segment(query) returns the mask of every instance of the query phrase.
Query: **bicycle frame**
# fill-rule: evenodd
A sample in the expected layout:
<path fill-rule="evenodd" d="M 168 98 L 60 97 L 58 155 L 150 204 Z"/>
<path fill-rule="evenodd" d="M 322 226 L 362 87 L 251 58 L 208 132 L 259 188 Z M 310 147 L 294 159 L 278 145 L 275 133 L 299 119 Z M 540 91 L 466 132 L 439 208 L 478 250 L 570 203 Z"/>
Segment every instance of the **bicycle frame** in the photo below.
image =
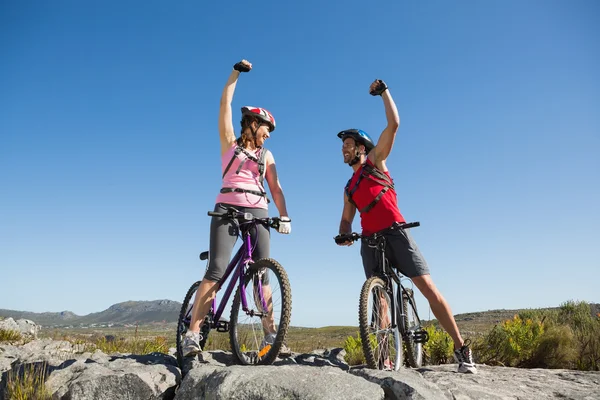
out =
<path fill-rule="evenodd" d="M 406 312 L 402 299 L 402 293 L 407 289 L 401 284 L 402 276 L 396 270 L 389 265 L 389 261 L 385 255 L 385 236 L 377 236 L 373 238 L 367 238 L 367 245 L 376 248 L 379 254 L 377 267 L 381 272 L 381 278 L 386 281 L 386 286 L 390 289 L 391 309 L 394 310 L 398 309 L 401 313 L 392 312 L 391 327 L 395 328 L 398 326 L 403 337 L 411 336 L 412 334 L 405 325 L 404 318 L 400 318 L 400 322 L 398 325 L 398 317 L 404 317 Z M 421 321 L 417 314 L 416 316 L 420 326 Z M 412 303 L 413 299 L 409 296 L 408 300 Z M 369 241 L 376 244 L 374 246 L 369 243 Z M 412 308 L 416 308 L 414 303 Z"/>
<path fill-rule="evenodd" d="M 240 288 L 240 293 L 243 311 L 247 313 L 249 312 L 245 290 L 244 277 L 246 270 L 246 266 L 253 263 L 252 254 L 252 244 L 251 237 L 249 230 L 251 226 L 246 227 L 243 231 L 239 223 L 238 225 L 243 241 L 242 245 L 238 250 L 230 262 L 221 281 L 222 282 L 218 287 L 217 292 L 220 291 L 224 284 L 233 272 L 235 276 L 229 282 L 217 309 L 217 298 L 215 297 L 212 302 L 212 306 L 213 314 L 211 324 L 211 329 L 216 327 L 217 322 L 220 320 L 228 301 L 237 283 Z M 268 307 L 262 291 L 262 283 L 259 279 L 258 286 L 258 294 L 264 311 L 268 309 Z M 259 223 L 252 220 L 248 225 Z M 257 313 L 252 315 L 263 316 Z"/>

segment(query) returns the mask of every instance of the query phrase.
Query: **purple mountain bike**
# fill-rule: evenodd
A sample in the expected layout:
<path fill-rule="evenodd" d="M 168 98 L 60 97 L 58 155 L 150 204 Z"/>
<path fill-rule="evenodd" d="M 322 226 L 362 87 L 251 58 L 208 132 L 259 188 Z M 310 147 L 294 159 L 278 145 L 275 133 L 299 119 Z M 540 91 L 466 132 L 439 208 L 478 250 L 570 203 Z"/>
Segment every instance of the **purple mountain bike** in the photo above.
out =
<path fill-rule="evenodd" d="M 217 290 L 217 294 L 229 279 L 229 283 L 221 300 L 217 305 L 217 298 L 213 300 L 212 306 L 201 327 L 201 338 L 200 345 L 204 349 L 211 329 L 215 329 L 219 332 L 229 332 L 231 349 L 235 359 L 242 365 L 267 365 L 273 363 L 278 355 L 287 334 L 291 315 L 291 288 L 286 271 L 278 262 L 270 258 L 265 258 L 252 261 L 252 251 L 257 241 L 252 239 L 251 234 L 259 223 L 277 229 L 279 224 L 279 218 L 255 218 L 252 214 L 241 212 L 230 206 L 225 213 L 208 212 L 209 216 L 226 219 L 232 221 L 242 242 L 238 250 L 231 260 Z M 184 299 L 178 321 L 176 342 L 177 346 L 177 359 L 180 367 L 183 366 L 182 342 L 191 322 L 193 298 L 202 281 L 198 281 L 191 286 Z M 233 291 L 238 286 L 233 300 L 229 321 L 221 317 Z M 209 254 L 207 250 L 199 255 L 201 260 L 208 260 Z"/>

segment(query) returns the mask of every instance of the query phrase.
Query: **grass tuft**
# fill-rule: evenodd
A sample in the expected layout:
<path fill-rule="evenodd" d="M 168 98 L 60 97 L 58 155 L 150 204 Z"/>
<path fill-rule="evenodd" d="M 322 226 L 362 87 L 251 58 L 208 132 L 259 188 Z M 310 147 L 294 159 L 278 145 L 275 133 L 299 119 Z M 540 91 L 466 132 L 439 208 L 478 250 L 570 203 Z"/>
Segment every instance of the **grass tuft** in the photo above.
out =
<path fill-rule="evenodd" d="M 19 332 L 12 330 L 10 330 L 0 329 L 0 342 L 15 342 L 20 341 L 24 338 L 22 336 Z"/>
<path fill-rule="evenodd" d="M 50 400 L 52 397 L 45 385 L 46 373 L 46 363 L 34 364 L 27 365 L 18 370 L 10 370 L 7 374 L 7 385 L 5 391 L 7 399 L 16 400 Z"/>

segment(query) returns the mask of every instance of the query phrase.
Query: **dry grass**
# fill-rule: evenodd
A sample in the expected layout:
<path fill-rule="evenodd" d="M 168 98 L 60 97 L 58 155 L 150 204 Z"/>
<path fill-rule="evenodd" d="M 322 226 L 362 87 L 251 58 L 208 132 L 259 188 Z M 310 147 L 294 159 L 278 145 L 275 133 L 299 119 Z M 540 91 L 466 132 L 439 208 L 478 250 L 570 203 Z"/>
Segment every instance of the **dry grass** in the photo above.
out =
<path fill-rule="evenodd" d="M 22 340 L 23 338 L 21 334 L 19 332 L 11 330 L 0 329 L 0 342 L 17 342 Z"/>
<path fill-rule="evenodd" d="M 6 399 L 17 400 L 50 400 L 52 397 L 45 385 L 46 373 L 46 364 L 42 363 L 38 365 L 32 364 L 23 367 L 19 370 L 10 370 L 7 374 L 7 385 L 5 391 Z"/>

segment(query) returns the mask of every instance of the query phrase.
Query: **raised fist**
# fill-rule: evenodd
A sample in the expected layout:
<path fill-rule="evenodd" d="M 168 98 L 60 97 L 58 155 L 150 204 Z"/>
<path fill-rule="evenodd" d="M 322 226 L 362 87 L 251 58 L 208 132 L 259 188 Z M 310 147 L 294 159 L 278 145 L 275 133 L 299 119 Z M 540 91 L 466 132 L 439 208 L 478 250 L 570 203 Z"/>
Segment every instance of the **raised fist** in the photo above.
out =
<path fill-rule="evenodd" d="M 246 60 L 242 60 L 234 65 L 233 68 L 238 71 L 241 72 L 249 72 L 252 68 L 252 64 Z"/>
<path fill-rule="evenodd" d="M 384 81 L 377 79 L 370 85 L 370 88 L 369 93 L 373 96 L 381 95 L 384 91 L 388 89 L 388 88 Z"/>

